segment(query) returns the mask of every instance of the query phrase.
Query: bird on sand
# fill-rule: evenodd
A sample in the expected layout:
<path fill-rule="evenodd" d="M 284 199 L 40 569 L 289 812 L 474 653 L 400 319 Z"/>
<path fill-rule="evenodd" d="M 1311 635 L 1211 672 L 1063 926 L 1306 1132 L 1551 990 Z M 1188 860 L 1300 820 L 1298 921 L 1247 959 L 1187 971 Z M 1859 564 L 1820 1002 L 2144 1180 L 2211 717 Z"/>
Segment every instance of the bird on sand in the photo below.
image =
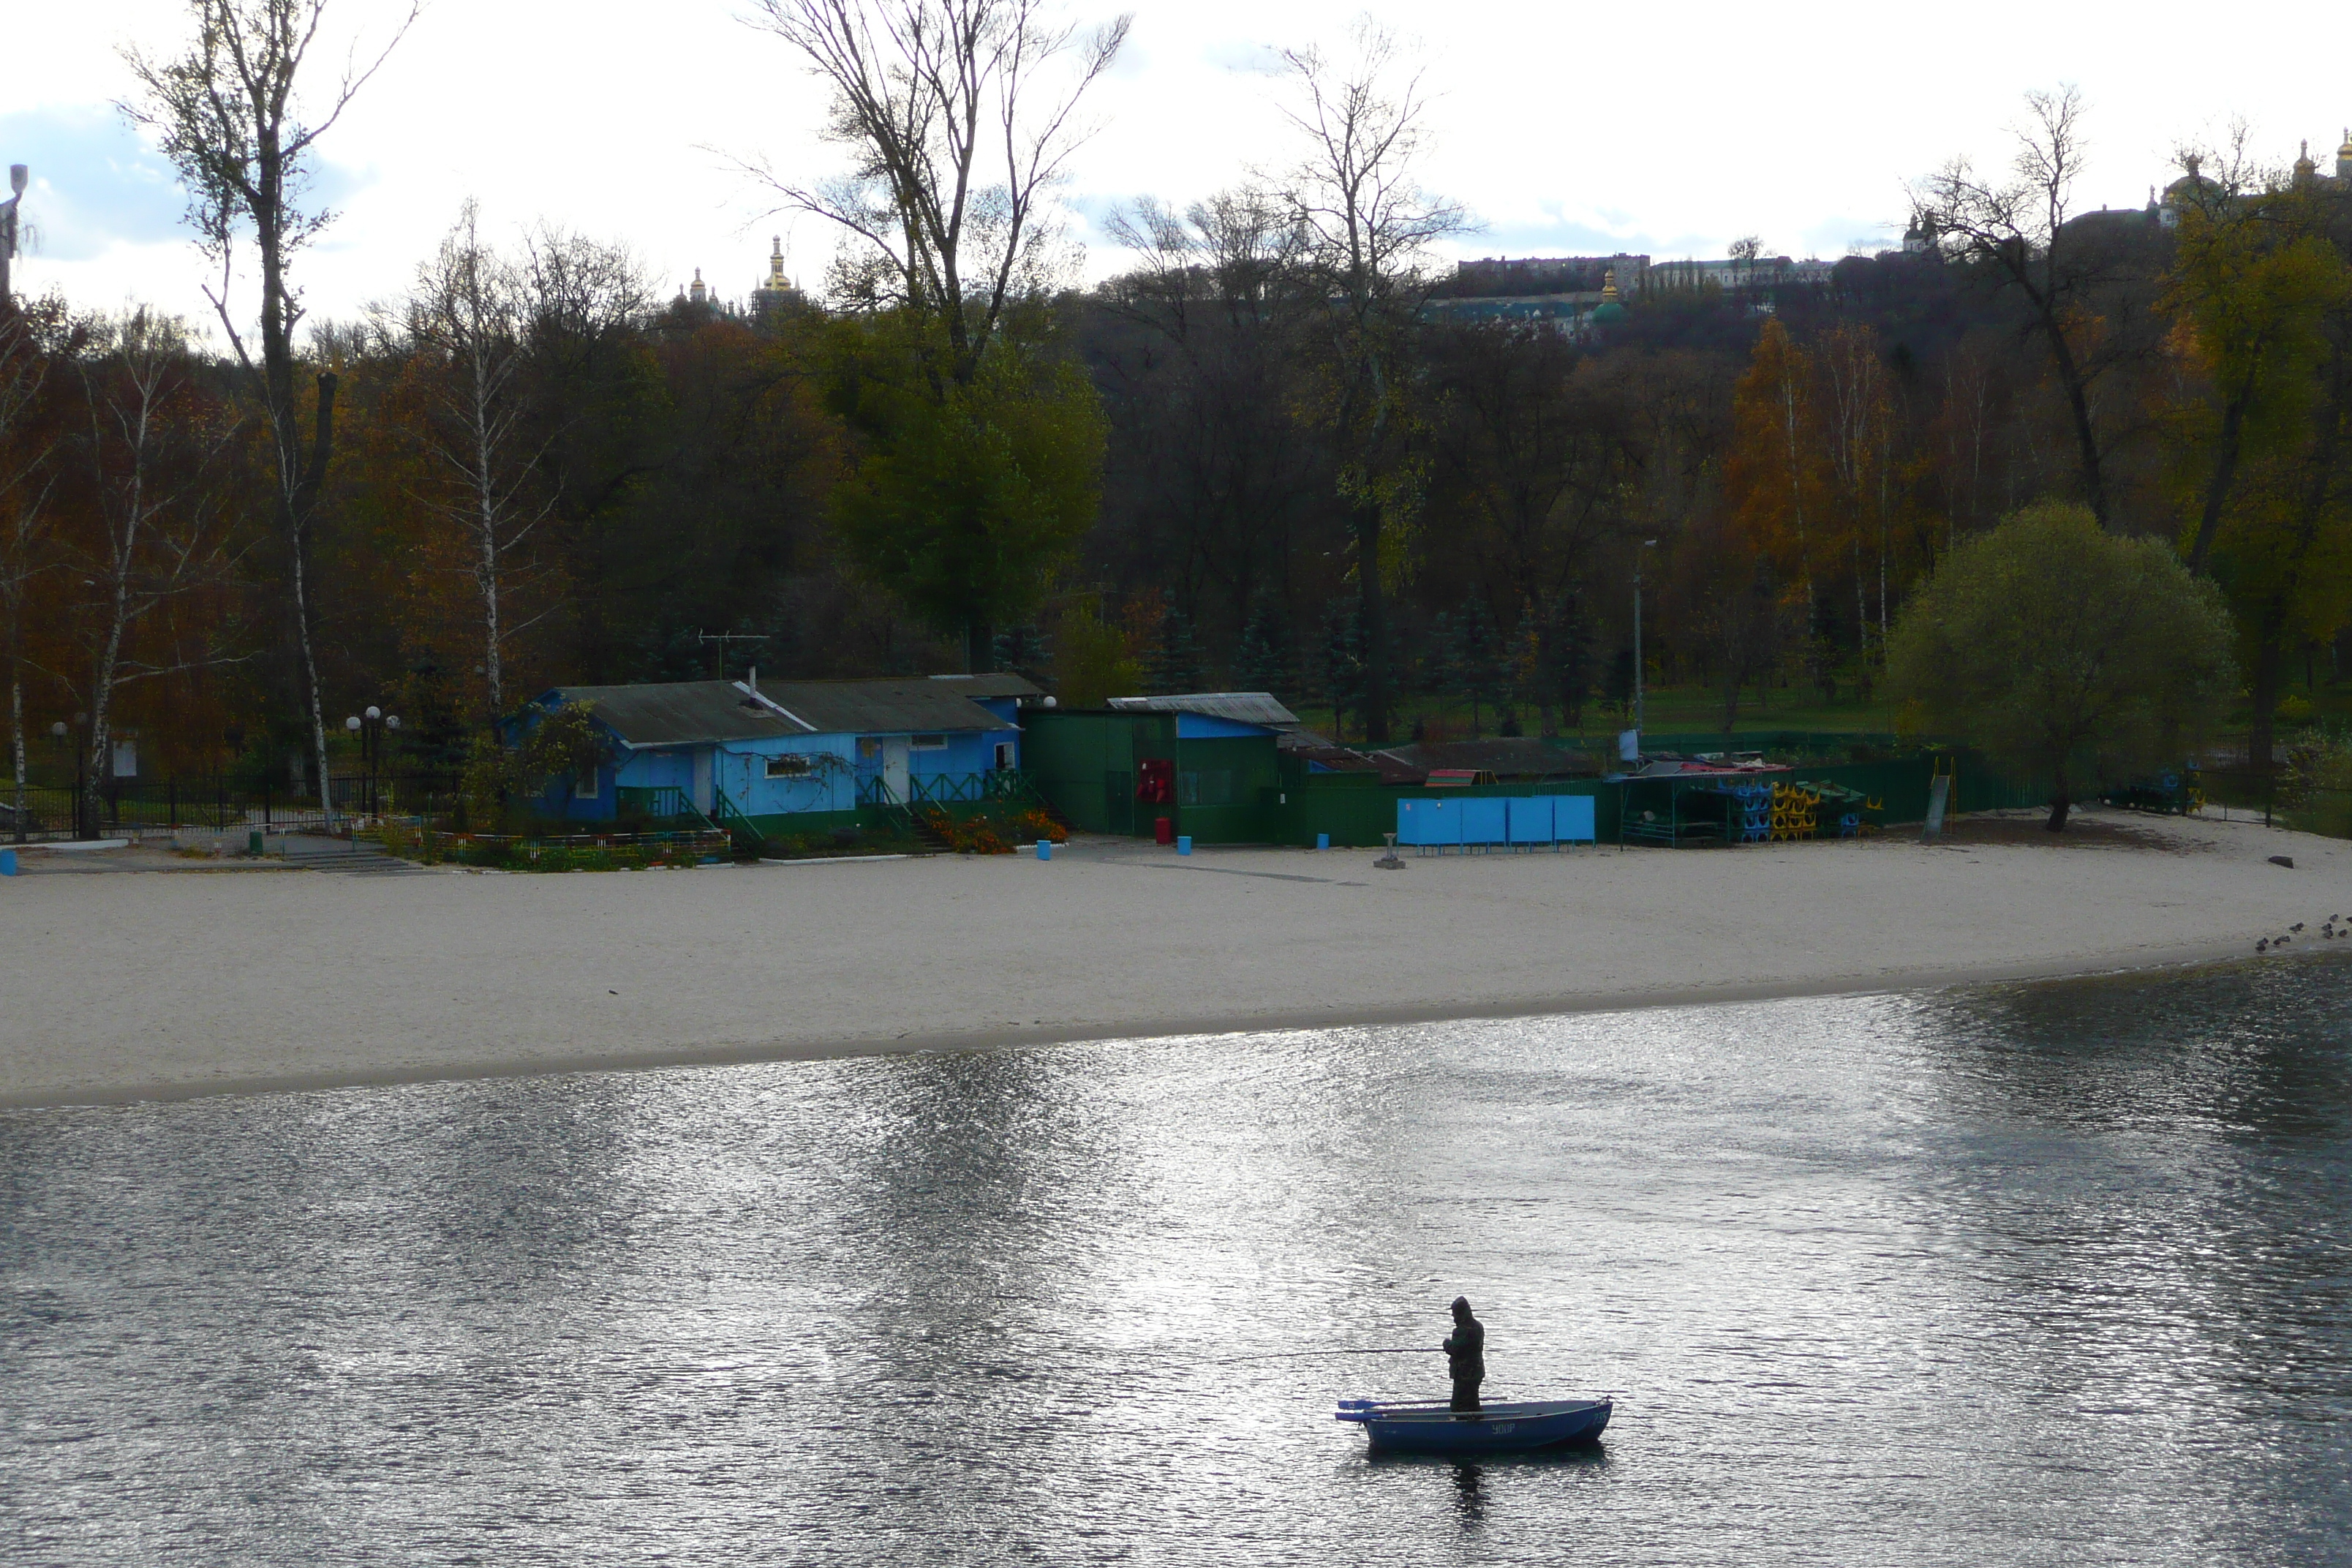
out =
<path fill-rule="evenodd" d="M 2300 933 L 2305 928 L 2305 923 L 2300 921 L 2293 923 L 2289 928 L 2290 932 Z"/>
<path fill-rule="evenodd" d="M 2259 953 L 2267 952 L 2270 945 L 2269 938 L 2258 939 L 2255 951 Z"/>

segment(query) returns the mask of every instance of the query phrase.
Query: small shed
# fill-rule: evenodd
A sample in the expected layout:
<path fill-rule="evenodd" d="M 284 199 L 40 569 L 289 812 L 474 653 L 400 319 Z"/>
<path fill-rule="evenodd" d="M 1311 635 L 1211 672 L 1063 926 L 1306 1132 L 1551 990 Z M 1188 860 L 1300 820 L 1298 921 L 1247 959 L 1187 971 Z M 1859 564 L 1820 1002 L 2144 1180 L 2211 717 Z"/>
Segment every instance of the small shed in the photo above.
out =
<path fill-rule="evenodd" d="M 1204 843 L 1267 842 L 1277 837 L 1281 789 L 1278 740 L 1299 721 L 1269 693 L 1228 692 L 1113 698 L 1101 709 L 1025 712 L 1024 721 L 1029 774 L 1066 819 L 1085 831 L 1149 837 L 1163 816 L 1175 831 Z"/>
<path fill-rule="evenodd" d="M 534 716 L 563 703 L 584 703 L 609 743 L 610 760 L 591 773 L 551 786 L 544 808 L 551 815 L 586 820 L 682 815 L 687 805 L 706 816 L 740 820 L 767 836 L 855 825 L 859 808 L 984 799 L 992 775 L 1021 769 L 1021 703 L 1043 693 L 1017 675 L 760 683 L 755 672 L 746 680 L 554 688 L 505 724 L 509 737 L 528 728 Z"/>

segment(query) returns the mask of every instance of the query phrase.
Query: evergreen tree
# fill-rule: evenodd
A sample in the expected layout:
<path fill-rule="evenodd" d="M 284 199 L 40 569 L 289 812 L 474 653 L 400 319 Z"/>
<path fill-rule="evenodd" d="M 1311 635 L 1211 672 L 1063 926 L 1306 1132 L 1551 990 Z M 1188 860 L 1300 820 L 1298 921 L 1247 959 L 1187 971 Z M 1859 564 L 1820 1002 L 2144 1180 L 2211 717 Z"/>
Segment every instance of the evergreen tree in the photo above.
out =
<path fill-rule="evenodd" d="M 1335 734 L 1344 728 L 1344 715 L 1350 711 L 1362 715 L 1366 689 L 1366 651 L 1358 605 L 1352 600 L 1337 600 L 1327 609 L 1322 643 L 1322 682 L 1324 698 L 1332 708 Z"/>
<path fill-rule="evenodd" d="M 1446 711 L 1446 704 L 1460 687 L 1459 671 L 1460 647 L 1459 632 L 1450 613 L 1440 611 L 1432 619 L 1428 646 L 1422 667 L 1423 690 L 1439 700 L 1441 715 Z"/>
<path fill-rule="evenodd" d="M 1152 651 L 1146 670 L 1148 689 L 1154 696 L 1199 691 L 1203 684 L 1200 654 L 1190 621 L 1171 595 L 1164 595 L 1157 647 Z"/>
<path fill-rule="evenodd" d="M 1561 728 L 1580 728 L 1582 709 L 1591 683 L 1591 630 L 1579 594 L 1571 590 L 1553 602 L 1540 629 L 1543 675 L 1558 701 Z"/>
<path fill-rule="evenodd" d="M 996 632 L 993 640 L 993 658 L 994 668 L 1022 674 L 1034 679 L 1036 672 L 1046 668 L 1052 662 L 1051 642 L 1045 634 L 1034 624 L 1024 623 Z"/>
<path fill-rule="evenodd" d="M 1457 689 L 1471 704 L 1473 738 L 1479 734 L 1481 705 L 1492 705 L 1500 700 L 1507 676 L 1507 659 L 1494 619 L 1483 601 L 1474 596 L 1465 602 L 1457 618 L 1457 652 L 1455 665 Z"/>
<path fill-rule="evenodd" d="M 1261 601 L 1246 623 L 1236 651 L 1233 670 L 1234 685 L 1239 689 L 1265 691 L 1278 696 L 1291 686 L 1285 638 L 1281 635 L 1278 611 L 1270 602 Z"/>

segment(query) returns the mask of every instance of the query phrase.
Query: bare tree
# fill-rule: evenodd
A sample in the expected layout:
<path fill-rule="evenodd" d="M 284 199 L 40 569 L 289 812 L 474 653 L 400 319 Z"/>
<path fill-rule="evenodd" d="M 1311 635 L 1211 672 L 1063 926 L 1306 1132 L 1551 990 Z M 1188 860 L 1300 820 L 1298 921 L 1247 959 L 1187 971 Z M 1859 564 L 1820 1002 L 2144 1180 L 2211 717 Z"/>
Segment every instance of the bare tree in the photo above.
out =
<path fill-rule="evenodd" d="M 1419 70 L 1394 37 L 1367 18 L 1352 29 L 1349 57 L 1336 61 L 1314 47 L 1284 52 L 1294 96 L 1285 113 L 1305 146 L 1297 163 L 1278 181 L 1278 194 L 1297 226 L 1313 290 L 1328 302 L 1319 336 L 1324 385 L 1316 412 L 1340 446 L 1339 489 L 1349 509 L 1366 666 L 1362 705 L 1369 743 L 1388 740 L 1389 662 L 1383 578 L 1402 575 L 1403 534 L 1418 513 L 1423 476 L 1407 441 L 1418 421 L 1410 366 L 1417 324 L 1433 286 L 1426 266 L 1433 243 L 1468 227 L 1464 209 L 1421 188 L 1416 168 L 1427 147 L 1426 100 Z"/>
<path fill-rule="evenodd" d="M 944 334 L 946 350 L 938 379 L 961 385 L 971 383 L 1010 304 L 1050 286 L 1060 270 L 1048 201 L 1086 131 L 1076 112 L 1087 90 L 1108 68 L 1126 37 L 1130 18 L 1123 15 L 1088 35 L 1050 22 L 1045 0 L 758 0 L 763 25 L 801 53 L 833 94 L 827 136 L 852 152 L 851 172 L 827 183 L 803 184 L 756 169 L 791 206 L 839 225 L 851 242 L 835 276 L 843 292 L 866 304 L 904 306 Z M 1071 69 L 1058 89 L 1043 79 L 1066 56 Z"/>
<path fill-rule="evenodd" d="M 433 416 L 418 431 L 439 480 L 416 498 L 466 540 L 467 568 L 479 601 L 487 711 L 493 719 L 505 711 L 504 672 L 507 646 L 548 612 L 516 620 L 511 604 L 517 591 L 539 574 L 530 553 L 534 533 L 553 510 L 552 497 L 538 493 L 534 471 L 548 440 L 532 433 L 525 380 L 530 296 L 515 269 L 482 245 L 477 205 L 469 199 L 434 258 L 423 266 L 403 323 L 410 346 L 421 358 Z"/>
<path fill-rule="evenodd" d="M 124 57 L 144 91 L 141 100 L 121 106 L 133 121 L 154 130 L 189 191 L 188 218 L 220 277 L 205 291 L 267 416 L 276 485 L 275 506 L 322 806 L 331 824 L 334 818 L 313 629 L 316 615 L 309 570 L 310 528 L 331 453 L 335 375 L 318 372 L 312 426 L 306 437 L 296 384 L 295 330 L 305 311 L 288 274 L 297 253 L 331 220 L 331 212 L 304 205 L 311 153 L 415 17 L 412 4 L 383 49 L 363 67 L 352 56 L 314 118 L 306 118 L 296 102 L 297 87 L 324 20 L 328 0 L 189 0 L 195 35 L 184 54 L 166 59 L 132 48 Z M 241 245 L 249 238 L 255 254 L 259 290 L 257 362 L 232 298 Z"/>
<path fill-rule="evenodd" d="M 2104 526 L 2112 522 L 2105 443 L 2097 426 L 2095 393 L 2099 383 L 2128 345 L 2126 334 L 2096 331 L 2100 291 L 2114 279 L 2114 256 L 2105 236 L 2069 231 L 2073 189 L 2084 161 L 2083 101 L 2075 87 L 2027 94 L 2030 120 L 2017 133 L 2018 146 L 2010 180 L 1996 184 L 1979 177 L 1963 157 L 1913 188 L 1914 225 L 1949 258 L 1977 263 L 2024 300 L 2034 332 L 2042 339 L 2069 408 L 2084 500 Z"/>
<path fill-rule="evenodd" d="M 79 454 L 88 466 L 89 505 L 83 527 L 60 530 L 68 571 L 96 591 L 85 606 L 83 625 L 89 666 L 79 684 L 90 716 L 84 812 L 94 821 L 99 790 L 107 776 L 115 694 L 126 684 L 227 660 L 212 647 L 194 655 L 174 642 L 142 647 L 133 638 L 143 622 L 177 598 L 227 583 L 236 566 L 215 463 L 227 434 L 195 404 L 185 338 L 179 323 L 141 311 L 99 328 L 89 352 L 77 358 L 88 425 Z"/>

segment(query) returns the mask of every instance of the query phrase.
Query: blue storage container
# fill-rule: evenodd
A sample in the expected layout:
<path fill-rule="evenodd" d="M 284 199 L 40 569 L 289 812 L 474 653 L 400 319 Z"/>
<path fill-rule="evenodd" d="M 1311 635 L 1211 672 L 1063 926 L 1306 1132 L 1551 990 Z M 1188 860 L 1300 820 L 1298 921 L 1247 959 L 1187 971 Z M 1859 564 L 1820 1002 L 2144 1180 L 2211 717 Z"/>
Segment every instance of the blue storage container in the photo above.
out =
<path fill-rule="evenodd" d="M 1507 801 L 1508 838 L 1513 845 L 1530 844 L 1549 844 L 1554 841 L 1554 798 L 1549 796 L 1512 797 Z"/>
<path fill-rule="evenodd" d="M 1461 816 L 1461 842 L 1465 844 L 1494 845 L 1509 842 L 1507 809 L 1509 803 L 1505 797 L 1468 798 L 1456 803 L 1446 803 L 1457 806 Z"/>
<path fill-rule="evenodd" d="M 1558 841 L 1591 843 L 1596 840 L 1595 798 L 1590 795 L 1552 796 L 1554 806 L 1554 832 Z"/>

